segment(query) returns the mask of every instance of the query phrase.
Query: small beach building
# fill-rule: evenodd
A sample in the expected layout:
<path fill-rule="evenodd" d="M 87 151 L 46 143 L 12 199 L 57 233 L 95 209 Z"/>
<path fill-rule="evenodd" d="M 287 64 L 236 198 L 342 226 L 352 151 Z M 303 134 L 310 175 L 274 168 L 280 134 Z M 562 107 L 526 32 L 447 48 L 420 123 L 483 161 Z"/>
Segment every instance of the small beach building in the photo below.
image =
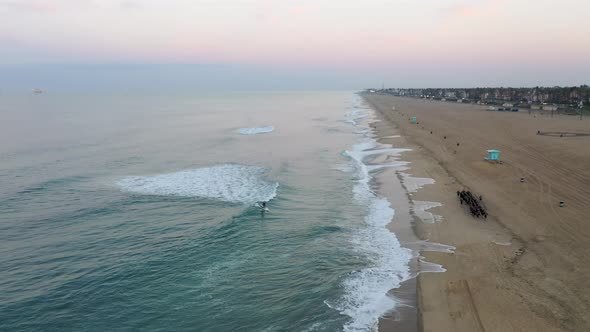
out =
<path fill-rule="evenodd" d="M 488 154 L 488 155 L 485 159 L 485 160 L 492 161 L 499 161 L 500 155 L 500 151 L 498 150 L 487 150 Z"/>
<path fill-rule="evenodd" d="M 417 117 L 411 117 L 411 123 L 415 123 L 413 124 L 417 123 Z"/>

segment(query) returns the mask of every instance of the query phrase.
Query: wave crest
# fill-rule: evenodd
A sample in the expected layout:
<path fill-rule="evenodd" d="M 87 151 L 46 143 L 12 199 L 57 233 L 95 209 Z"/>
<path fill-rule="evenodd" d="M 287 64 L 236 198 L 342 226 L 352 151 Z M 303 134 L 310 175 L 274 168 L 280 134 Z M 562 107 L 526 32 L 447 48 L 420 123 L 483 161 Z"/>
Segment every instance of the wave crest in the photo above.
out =
<path fill-rule="evenodd" d="M 118 186 L 127 191 L 141 194 L 208 198 L 230 202 L 252 204 L 259 201 L 268 201 L 276 196 L 279 183 L 268 181 L 264 178 L 267 169 L 254 166 L 227 164 L 153 176 L 134 176 L 125 178 L 117 182 Z"/>
<path fill-rule="evenodd" d="M 238 131 L 240 134 L 247 135 L 263 134 L 273 132 L 275 127 L 271 126 L 266 126 L 264 127 L 242 128 L 241 127 Z"/>
<path fill-rule="evenodd" d="M 372 111 L 360 107 L 360 100 L 355 100 L 356 106 L 346 116 L 346 121 L 352 124 L 362 136 L 362 140 L 349 151 L 345 151 L 344 155 L 349 157 L 351 162 L 351 169 L 357 180 L 353 188 L 354 199 L 359 206 L 367 208 L 364 220 L 366 226 L 356 231 L 351 240 L 357 251 L 367 259 L 368 265 L 360 270 L 351 272 L 343 282 L 344 294 L 340 299 L 329 305 L 352 319 L 343 327 L 343 331 L 350 332 L 376 330 L 379 318 L 397 306 L 397 301 L 388 294 L 391 289 L 398 288 L 402 282 L 410 277 L 409 262 L 412 257 L 412 251 L 401 246 L 395 234 L 386 228 L 396 213 L 387 198 L 381 197 L 372 190 L 370 183 L 373 178 L 370 172 L 386 167 L 403 168 L 405 162 L 397 161 L 375 165 L 366 163 L 365 159 L 375 155 L 386 154 L 392 156 L 396 156 L 407 150 L 394 148 L 390 146 L 378 144 L 371 129 L 366 122 L 374 120 Z"/>

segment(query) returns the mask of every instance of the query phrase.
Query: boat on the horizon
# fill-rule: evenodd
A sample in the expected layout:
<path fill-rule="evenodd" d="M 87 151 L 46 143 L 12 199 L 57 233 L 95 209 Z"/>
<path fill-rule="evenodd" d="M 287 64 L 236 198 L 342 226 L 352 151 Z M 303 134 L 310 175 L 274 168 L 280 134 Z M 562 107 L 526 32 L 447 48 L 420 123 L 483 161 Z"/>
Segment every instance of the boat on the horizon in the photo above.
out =
<path fill-rule="evenodd" d="M 43 93 L 43 90 L 38 88 L 34 88 L 33 90 L 32 88 L 32 93 L 36 94 L 40 94 Z"/>

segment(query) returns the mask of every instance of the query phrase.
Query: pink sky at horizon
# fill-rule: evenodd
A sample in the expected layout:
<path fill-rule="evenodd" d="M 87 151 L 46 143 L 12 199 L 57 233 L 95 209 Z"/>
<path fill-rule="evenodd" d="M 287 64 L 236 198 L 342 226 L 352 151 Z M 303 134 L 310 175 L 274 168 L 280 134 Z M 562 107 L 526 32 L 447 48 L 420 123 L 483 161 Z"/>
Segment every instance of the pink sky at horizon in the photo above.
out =
<path fill-rule="evenodd" d="M 590 22 L 587 18 L 590 3 L 573 0 L 552 1 L 548 0 L 400 0 L 396 1 L 374 0 L 357 1 L 343 0 L 172 0 L 166 1 L 146 0 L 0 0 L 0 64 L 39 63 L 207 63 L 283 66 L 297 68 L 377 68 L 381 66 L 425 68 L 445 67 L 522 66 L 543 69 L 590 67 Z"/>

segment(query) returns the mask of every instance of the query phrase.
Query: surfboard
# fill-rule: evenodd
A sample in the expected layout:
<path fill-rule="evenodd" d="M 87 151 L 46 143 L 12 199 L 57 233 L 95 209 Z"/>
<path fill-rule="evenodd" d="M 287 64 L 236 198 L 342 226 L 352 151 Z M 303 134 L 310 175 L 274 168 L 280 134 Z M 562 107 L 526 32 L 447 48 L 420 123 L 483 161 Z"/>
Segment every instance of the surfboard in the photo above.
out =
<path fill-rule="evenodd" d="M 260 203 L 256 203 L 256 206 L 263 212 L 267 212 L 271 211 L 266 207 L 263 207 Z"/>

